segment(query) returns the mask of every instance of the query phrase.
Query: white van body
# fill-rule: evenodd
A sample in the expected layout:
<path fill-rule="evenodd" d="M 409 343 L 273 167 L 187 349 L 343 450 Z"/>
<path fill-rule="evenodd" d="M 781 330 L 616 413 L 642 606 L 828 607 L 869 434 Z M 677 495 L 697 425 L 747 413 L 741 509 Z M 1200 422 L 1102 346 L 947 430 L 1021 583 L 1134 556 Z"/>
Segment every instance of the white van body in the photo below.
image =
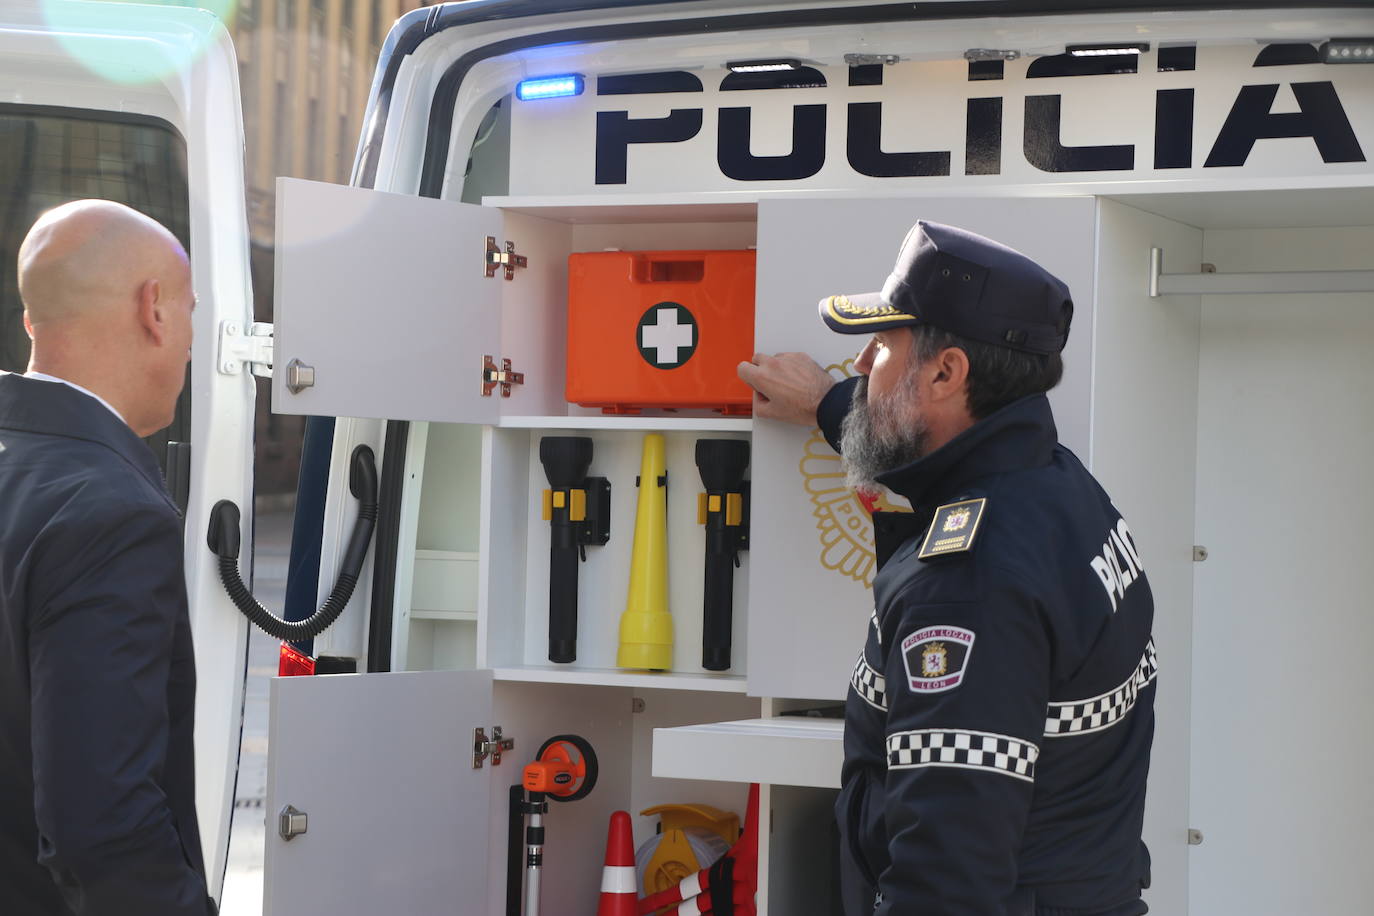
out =
<path fill-rule="evenodd" d="M 1364 403 L 1372 371 L 1363 346 L 1373 333 L 1374 67 L 1322 61 L 1327 42 L 1374 36 L 1374 14 L 1363 4 L 1116 5 L 1084 13 L 1071 4 L 706 2 L 656 4 L 471 2 L 420 10 L 399 20 L 381 55 L 351 188 L 288 180 L 279 183 L 273 410 L 336 417 L 318 593 L 327 595 L 356 512 L 346 462 L 358 444 L 375 449 L 383 478 L 382 515 L 371 560 L 343 617 L 314 643 L 316 654 L 357 660 L 365 674 L 274 681 L 268 817 L 290 805 L 310 817 L 305 835 L 268 837 L 265 911 L 505 913 L 507 790 L 546 736 L 583 733 L 602 757 L 601 783 L 589 798 L 551 811 L 544 885 L 561 912 L 594 912 L 607 815 L 670 801 L 705 802 L 742 812 L 747 782 L 764 784 L 759 910 L 770 913 L 833 911 L 831 812 L 840 759 L 838 723 L 781 715 L 842 698 L 871 607 L 871 528 L 815 432 L 703 413 L 608 416 L 564 401 L 567 256 L 578 251 L 757 247 L 755 349 L 806 351 L 844 376 L 853 341 L 827 333 L 810 311 L 824 294 L 874 288 L 916 217 L 968 226 L 1032 254 L 1070 283 L 1077 307 L 1063 384 L 1051 394 L 1063 441 L 1087 462 L 1130 520 L 1156 595 L 1157 725 L 1146 826 L 1155 872 L 1146 898 L 1156 914 L 1362 912 L 1370 788 L 1360 763 L 1374 752 L 1374 732 L 1357 703 L 1374 685 L 1362 648 L 1373 634 L 1361 575 L 1374 496 L 1361 470 L 1374 436 Z M 202 688 L 199 745 L 207 854 L 222 864 L 230 737 L 238 732 L 243 623 L 210 579 L 204 512 L 218 498 L 247 498 L 249 381 L 218 366 L 211 345 L 223 320 L 247 320 L 241 191 L 234 203 L 214 210 L 233 271 L 198 264 L 197 411 L 223 389 L 248 411 L 198 473 L 186 531 Z M 591 436 L 595 472 L 614 481 L 612 541 L 581 565 L 579 660 L 563 666 L 546 662 L 548 547 L 537 444 L 543 434 Z M 704 435 L 750 440 L 754 532 L 735 583 L 735 668 L 719 675 L 697 665 L 701 595 L 693 442 Z M 640 440 L 650 430 L 668 438 L 670 578 L 677 650 L 671 673 L 617 671 L 616 631 L 628 568 Z M 789 87 L 731 81 L 728 61 L 793 60 L 807 78 Z M 579 74 L 581 95 L 524 102 L 511 95 L 523 78 Z M 475 729 L 516 739 L 501 767 L 472 765 Z M 1067 57 L 1067 45 L 1146 44 L 1097 69 Z M 191 67 L 234 125 L 232 83 L 208 77 L 225 46 Z M 485 357 L 525 374 L 507 398 L 481 384 Z M 487 238 L 526 257 L 527 267 L 487 277 Z M 282 367 L 295 360 L 314 371 L 313 385 L 289 391 Z M 649 840 L 654 821 L 637 818 L 636 841 Z M 167 117 L 184 132 L 211 126 Z M 10 27 L 0 42 L 34 41 Z"/>

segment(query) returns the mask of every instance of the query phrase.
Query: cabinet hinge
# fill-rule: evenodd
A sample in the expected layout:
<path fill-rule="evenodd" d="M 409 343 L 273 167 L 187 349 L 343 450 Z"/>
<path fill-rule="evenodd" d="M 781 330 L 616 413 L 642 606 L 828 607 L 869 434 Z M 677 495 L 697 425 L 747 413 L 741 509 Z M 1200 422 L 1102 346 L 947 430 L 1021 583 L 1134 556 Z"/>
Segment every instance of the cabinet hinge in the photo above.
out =
<path fill-rule="evenodd" d="M 242 373 L 246 365 L 255 376 L 272 378 L 273 360 L 273 324 L 264 322 L 254 322 L 246 326 L 236 321 L 225 321 L 220 324 L 217 368 L 220 374 L 235 375 Z"/>
<path fill-rule="evenodd" d="M 503 359 L 499 367 L 491 355 L 484 355 L 484 362 L 482 372 L 482 397 L 489 397 L 497 386 L 500 386 L 502 397 L 510 397 L 513 385 L 524 384 L 524 373 L 513 370 L 511 360 L 507 358 Z"/>
<path fill-rule="evenodd" d="M 526 256 L 517 254 L 515 250 L 515 243 L 511 241 L 506 241 L 504 251 L 493 236 L 487 236 L 485 240 L 485 276 L 489 278 L 494 277 L 498 269 L 504 268 L 504 276 L 507 281 L 513 280 L 516 268 L 527 268 L 528 262 Z"/>
<path fill-rule="evenodd" d="M 508 751 L 514 748 L 514 739 L 504 737 L 500 726 L 494 726 L 492 730 L 492 737 L 488 739 L 484 728 L 478 726 L 474 732 L 473 757 L 473 769 L 482 769 L 485 758 L 490 757 L 493 766 L 500 765 L 503 751 Z"/>

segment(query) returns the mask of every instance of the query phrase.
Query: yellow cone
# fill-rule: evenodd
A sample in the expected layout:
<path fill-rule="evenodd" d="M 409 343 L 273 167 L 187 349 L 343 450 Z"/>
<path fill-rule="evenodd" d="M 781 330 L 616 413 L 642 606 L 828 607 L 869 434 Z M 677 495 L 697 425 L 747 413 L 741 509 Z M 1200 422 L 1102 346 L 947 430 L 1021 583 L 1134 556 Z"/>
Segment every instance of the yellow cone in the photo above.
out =
<path fill-rule="evenodd" d="M 667 670 L 672 668 L 673 624 L 668 610 L 665 443 L 662 434 L 649 433 L 644 438 L 631 569 L 626 608 L 620 622 L 620 642 L 616 665 L 623 668 Z"/>

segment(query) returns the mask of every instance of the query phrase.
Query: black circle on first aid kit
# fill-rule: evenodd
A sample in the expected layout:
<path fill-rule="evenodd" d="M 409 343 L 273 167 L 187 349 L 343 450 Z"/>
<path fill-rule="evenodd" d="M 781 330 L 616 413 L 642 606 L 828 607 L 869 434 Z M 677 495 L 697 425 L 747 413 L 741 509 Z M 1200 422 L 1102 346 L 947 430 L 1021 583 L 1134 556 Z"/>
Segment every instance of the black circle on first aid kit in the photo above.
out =
<path fill-rule="evenodd" d="M 639 320 L 636 330 L 636 345 L 641 356 L 653 367 L 666 370 L 682 366 L 694 355 L 699 342 L 699 329 L 695 318 L 688 309 L 679 303 L 664 301 L 651 306 Z"/>

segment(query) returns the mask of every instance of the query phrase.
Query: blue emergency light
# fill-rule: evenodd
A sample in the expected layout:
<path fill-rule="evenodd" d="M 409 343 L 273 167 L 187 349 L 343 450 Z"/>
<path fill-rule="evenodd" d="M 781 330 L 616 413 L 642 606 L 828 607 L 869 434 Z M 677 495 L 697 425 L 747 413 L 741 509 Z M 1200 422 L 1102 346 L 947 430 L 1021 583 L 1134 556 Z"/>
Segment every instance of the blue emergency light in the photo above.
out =
<path fill-rule="evenodd" d="M 556 76 L 536 78 L 523 80 L 516 85 L 516 96 L 523 101 L 575 96 L 582 94 L 585 84 L 584 76 L 578 74 L 568 74 Z"/>

